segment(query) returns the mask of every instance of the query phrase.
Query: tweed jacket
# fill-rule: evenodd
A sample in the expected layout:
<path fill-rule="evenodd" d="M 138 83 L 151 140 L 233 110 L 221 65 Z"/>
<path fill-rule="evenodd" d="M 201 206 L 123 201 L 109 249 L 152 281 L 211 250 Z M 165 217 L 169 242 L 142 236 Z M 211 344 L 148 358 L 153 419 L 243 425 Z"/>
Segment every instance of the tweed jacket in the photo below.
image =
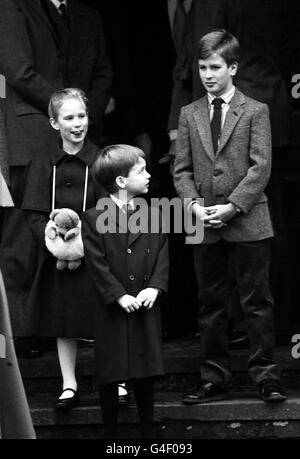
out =
<path fill-rule="evenodd" d="M 243 95 L 237 88 L 228 110 L 222 131 L 218 150 L 215 156 L 212 141 L 207 98 L 206 96 L 181 109 L 179 124 L 174 173 L 174 182 L 178 195 L 183 199 L 204 198 L 204 205 L 209 206 L 231 202 L 243 211 L 233 217 L 224 228 L 218 229 L 205 228 L 203 243 L 212 243 L 222 239 L 234 242 L 241 242 L 261 240 L 273 236 L 273 231 L 266 196 L 264 192 L 271 172 L 271 139 L 268 106 Z"/>

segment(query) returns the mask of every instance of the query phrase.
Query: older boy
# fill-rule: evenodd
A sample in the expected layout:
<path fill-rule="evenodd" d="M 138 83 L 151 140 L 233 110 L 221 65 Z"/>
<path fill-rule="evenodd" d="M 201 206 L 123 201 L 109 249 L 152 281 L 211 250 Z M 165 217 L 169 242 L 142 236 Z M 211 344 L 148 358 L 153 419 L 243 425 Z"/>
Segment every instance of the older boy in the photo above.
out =
<path fill-rule="evenodd" d="M 230 375 L 228 340 L 227 308 L 231 288 L 230 283 L 229 266 L 233 266 L 235 279 L 247 323 L 251 349 L 248 365 L 250 374 L 265 402 L 286 400 L 285 395 L 279 384 L 279 370 L 274 357 L 273 302 L 268 283 L 270 238 L 274 235 L 264 190 L 269 178 L 271 166 L 271 139 L 269 119 L 267 106 L 245 96 L 233 86 L 233 78 L 238 70 L 239 42 L 234 36 L 221 29 L 205 35 L 200 41 L 198 51 L 200 77 L 208 95 L 181 109 L 174 174 L 174 183 L 180 197 L 192 199 L 191 212 L 204 223 L 205 230 L 203 244 L 194 246 L 195 272 L 203 303 L 199 314 L 204 357 L 201 367 L 201 379 L 199 385 L 190 393 L 184 396 L 183 402 L 187 404 L 199 403 L 224 398 L 227 392 Z M 199 197 L 204 198 L 203 207 L 195 200 Z"/>

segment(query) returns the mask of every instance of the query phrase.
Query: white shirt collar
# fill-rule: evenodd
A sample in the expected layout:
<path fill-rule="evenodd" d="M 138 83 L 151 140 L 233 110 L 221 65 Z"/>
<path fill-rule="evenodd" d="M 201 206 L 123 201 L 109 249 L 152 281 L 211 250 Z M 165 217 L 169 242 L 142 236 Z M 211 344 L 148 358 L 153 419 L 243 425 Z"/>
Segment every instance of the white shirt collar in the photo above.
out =
<path fill-rule="evenodd" d="M 128 204 L 132 209 L 133 211 L 134 209 L 134 200 L 132 199 L 127 203 L 126 203 L 115 196 L 111 194 L 110 195 L 111 198 L 119 208 L 122 209 L 124 208 L 124 205 Z"/>
<path fill-rule="evenodd" d="M 59 7 L 62 3 L 63 4 L 67 7 L 67 0 L 59 1 L 61 0 L 50 0 L 57 9 L 59 9 Z"/>
<path fill-rule="evenodd" d="M 233 87 L 230 89 L 225 93 L 221 96 L 217 96 L 220 97 L 223 99 L 224 103 L 229 104 L 231 101 L 234 95 L 235 91 L 235 86 L 231 86 Z M 209 104 L 212 104 L 212 102 L 216 97 L 216 96 L 209 93 L 208 94 L 208 100 Z"/>

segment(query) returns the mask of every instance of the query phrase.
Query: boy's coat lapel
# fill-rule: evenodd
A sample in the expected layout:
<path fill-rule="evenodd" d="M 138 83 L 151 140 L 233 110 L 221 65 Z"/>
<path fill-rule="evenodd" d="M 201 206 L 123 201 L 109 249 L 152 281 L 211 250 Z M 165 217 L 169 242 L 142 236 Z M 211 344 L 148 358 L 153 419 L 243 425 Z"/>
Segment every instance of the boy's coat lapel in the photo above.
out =
<path fill-rule="evenodd" d="M 123 239 L 123 245 L 126 246 L 127 236 L 128 236 L 127 231 L 127 220 L 126 216 L 118 206 L 112 201 L 113 205 L 108 207 L 108 218 L 111 222 L 111 226 L 113 230 L 115 230 L 118 235 L 119 233 L 119 237 Z"/>
<path fill-rule="evenodd" d="M 129 246 L 135 242 L 141 235 L 141 234 L 145 234 L 151 231 L 151 207 L 147 206 L 146 210 L 144 214 L 139 213 L 139 209 L 130 217 L 128 225 L 128 231 L 129 231 L 127 244 Z M 134 225 L 136 221 L 136 217 L 138 217 L 138 213 L 141 217 L 142 218 L 138 218 L 137 224 L 139 229 L 140 230 L 136 232 L 132 232 L 133 226 Z"/>
<path fill-rule="evenodd" d="M 210 157 L 213 162 L 215 157 L 212 139 L 211 132 L 211 128 L 210 124 L 208 106 L 207 97 L 203 97 L 203 98 L 199 100 L 199 105 L 194 108 L 196 108 L 193 114 L 202 143 L 206 153 Z"/>
<path fill-rule="evenodd" d="M 233 97 L 230 104 L 230 107 L 226 115 L 225 122 L 222 130 L 219 147 L 216 156 L 218 156 L 225 146 L 229 139 L 237 123 L 245 110 L 243 106 L 246 102 L 245 98 L 242 93 L 241 93 L 236 89 Z"/>
<path fill-rule="evenodd" d="M 215 155 L 212 141 L 211 130 L 208 107 L 207 96 L 200 99 L 193 114 L 202 143 L 205 151 L 212 161 L 214 161 L 216 156 L 218 156 L 225 146 L 229 139 L 238 121 L 244 112 L 244 108 L 243 106 L 246 102 L 245 98 L 241 92 L 236 89 L 230 105 L 230 107 L 226 115 L 225 122 L 221 133 L 220 144 L 216 155 Z"/>
<path fill-rule="evenodd" d="M 114 203 L 114 205 L 108 207 L 109 218 L 115 223 L 116 231 L 123 240 L 125 246 L 129 247 L 143 232 L 147 232 L 148 228 L 148 222 L 141 219 L 141 222 L 138 223 L 139 228 L 140 228 L 138 232 L 131 232 L 131 229 L 134 224 L 135 220 L 134 219 L 134 215 L 130 216 L 129 221 L 127 221 L 127 217 L 125 213 Z M 114 228 L 114 225 L 111 226 Z"/>
<path fill-rule="evenodd" d="M 131 245 L 141 236 L 142 232 L 140 231 L 134 233 L 130 231 L 130 219 L 129 222 L 129 228 L 127 244 L 128 248 Z"/>

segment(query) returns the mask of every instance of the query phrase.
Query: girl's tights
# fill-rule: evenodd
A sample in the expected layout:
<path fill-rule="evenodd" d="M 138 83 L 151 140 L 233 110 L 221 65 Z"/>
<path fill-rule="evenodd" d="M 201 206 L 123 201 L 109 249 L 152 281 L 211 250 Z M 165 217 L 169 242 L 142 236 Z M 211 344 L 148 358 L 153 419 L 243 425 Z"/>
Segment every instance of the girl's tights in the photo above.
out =
<path fill-rule="evenodd" d="M 68 338 L 57 338 L 57 345 L 59 361 L 63 379 L 63 390 L 69 388 L 77 390 L 77 383 L 75 375 L 75 370 L 77 354 L 77 340 Z M 67 398 L 75 396 L 71 391 L 67 391 L 59 398 Z"/>
<path fill-rule="evenodd" d="M 153 438 L 153 423 L 154 401 L 154 382 L 152 378 L 142 378 L 140 379 L 133 380 L 133 388 L 141 424 L 142 438 Z M 118 433 L 117 424 L 119 403 L 118 405 L 118 382 L 99 386 L 100 400 L 105 431 L 105 438 L 118 438 Z"/>

